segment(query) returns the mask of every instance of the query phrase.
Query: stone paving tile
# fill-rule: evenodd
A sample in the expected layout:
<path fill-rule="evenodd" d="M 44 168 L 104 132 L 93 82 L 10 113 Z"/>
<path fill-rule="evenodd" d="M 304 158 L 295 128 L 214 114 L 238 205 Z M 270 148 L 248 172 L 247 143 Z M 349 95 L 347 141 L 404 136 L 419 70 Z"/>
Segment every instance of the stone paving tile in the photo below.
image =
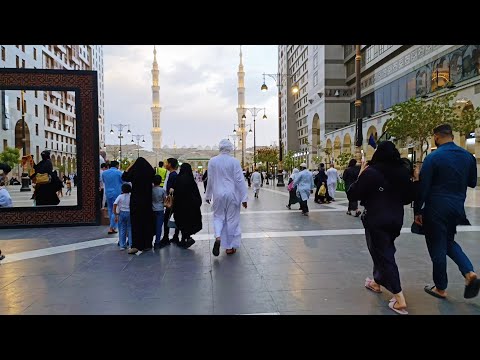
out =
<path fill-rule="evenodd" d="M 235 315 L 244 314 L 267 313 L 276 312 L 277 308 L 269 292 L 265 291 L 253 292 L 239 292 L 234 291 L 227 293 L 216 293 L 214 296 L 214 315 Z"/>
<path fill-rule="evenodd" d="M 347 216 L 341 211 L 312 213 L 308 219 L 293 211 L 273 214 L 248 214 L 248 211 L 283 210 L 287 197 L 283 195 L 262 191 L 260 200 L 251 203 L 247 211 L 242 210 L 242 232 L 260 233 L 259 238 L 243 240 L 241 247 L 234 256 L 227 256 L 223 248 L 219 257 L 212 256 L 213 239 L 199 241 L 187 251 L 173 245 L 160 250 L 144 252 L 140 256 L 128 255 L 113 244 L 9 263 L 0 264 L 0 314 L 232 314 L 279 313 L 283 315 L 310 314 L 397 315 L 387 307 L 391 293 L 374 294 L 363 287 L 365 276 L 371 276 L 372 263 L 366 244 L 364 235 L 264 238 L 261 233 L 281 231 L 339 229 L 362 229 L 359 219 Z M 423 237 L 410 234 L 402 234 L 396 241 L 397 251 L 396 255 L 403 287 L 411 314 L 480 314 L 480 299 L 463 300 L 463 279 L 452 261 L 448 259 L 449 300 L 434 299 L 423 291 L 424 283 L 431 283 L 432 267 Z M 13 253 L 105 237 L 106 227 L 75 227 L 77 228 L 0 230 L 0 247 Z M 462 232 L 457 235 L 457 239 L 474 264 L 480 263 L 479 235 L 475 232 Z M 480 208 L 467 208 L 467 215 L 473 224 L 480 224 Z M 204 226 L 202 234 L 210 234 L 212 217 L 206 214 L 203 218 Z M 412 220 L 411 210 L 406 208 L 404 226 L 409 227 Z M 203 211 L 211 211 L 210 206 L 203 204 Z M 312 203 L 311 208 L 327 208 Z M 346 206 L 337 201 L 334 206 Z"/>

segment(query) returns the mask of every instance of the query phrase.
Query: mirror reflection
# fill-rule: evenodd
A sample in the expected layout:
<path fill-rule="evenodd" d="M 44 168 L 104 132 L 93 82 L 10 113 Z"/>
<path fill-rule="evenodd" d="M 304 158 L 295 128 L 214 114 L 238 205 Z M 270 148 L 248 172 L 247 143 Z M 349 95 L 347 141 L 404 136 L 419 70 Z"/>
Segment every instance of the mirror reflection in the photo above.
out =
<path fill-rule="evenodd" d="M 0 95 L 1 101 L 0 162 L 0 210 L 9 207 L 69 206 L 77 206 L 77 186 L 79 182 L 77 171 L 77 157 L 75 99 L 74 92 L 62 91 L 2 90 Z"/>

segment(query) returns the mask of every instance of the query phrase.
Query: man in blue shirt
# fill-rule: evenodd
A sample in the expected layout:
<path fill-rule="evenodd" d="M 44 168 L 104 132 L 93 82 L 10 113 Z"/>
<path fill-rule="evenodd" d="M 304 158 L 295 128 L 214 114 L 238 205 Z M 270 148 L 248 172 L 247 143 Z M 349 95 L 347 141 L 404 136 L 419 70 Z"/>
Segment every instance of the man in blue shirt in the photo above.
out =
<path fill-rule="evenodd" d="M 423 225 L 427 246 L 433 265 L 433 275 L 434 287 L 426 286 L 425 291 L 432 296 L 443 299 L 447 297 L 446 289 L 448 284 L 447 273 L 447 255 L 456 263 L 465 280 L 464 298 L 472 298 L 478 295 L 480 288 L 480 282 L 469 259 L 460 246 L 454 239 L 457 225 L 469 225 L 464 209 L 467 187 L 475 188 L 477 181 L 477 171 L 475 158 L 468 152 L 454 143 L 451 125 L 445 124 L 434 128 L 434 138 L 437 149 L 426 157 L 420 172 L 420 188 L 418 196 L 418 201 L 415 205 L 415 222 L 419 225 Z"/>
<path fill-rule="evenodd" d="M 113 205 L 116 199 L 121 193 L 121 189 L 123 182 L 121 178 L 123 173 L 118 169 L 119 163 L 116 161 L 111 161 L 109 169 L 104 171 L 101 175 L 104 186 L 105 196 L 107 203 L 108 211 L 110 219 L 110 228 L 108 234 L 112 234 L 117 233 L 116 229 L 117 225 L 115 222 L 115 215 L 113 212 Z"/>

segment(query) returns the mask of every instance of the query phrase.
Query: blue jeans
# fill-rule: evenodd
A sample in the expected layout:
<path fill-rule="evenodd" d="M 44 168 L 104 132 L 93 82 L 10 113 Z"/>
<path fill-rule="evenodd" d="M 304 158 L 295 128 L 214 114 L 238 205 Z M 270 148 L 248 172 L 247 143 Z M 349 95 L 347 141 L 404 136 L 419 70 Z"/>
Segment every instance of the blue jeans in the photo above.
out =
<path fill-rule="evenodd" d="M 161 240 L 162 231 L 164 219 L 164 212 L 163 210 L 161 211 L 154 211 L 155 223 L 156 235 L 155 240 L 155 244 L 159 244 Z"/>
<path fill-rule="evenodd" d="M 115 222 L 115 215 L 113 212 L 113 205 L 117 197 L 117 196 L 113 197 L 107 197 L 107 206 L 110 219 L 110 228 L 115 229 L 117 228 L 117 224 Z"/>
<path fill-rule="evenodd" d="M 132 247 L 132 232 L 130 216 L 130 212 L 128 211 L 120 211 L 119 218 L 118 227 L 119 225 L 119 240 L 120 246 L 121 248 L 125 248 L 127 244 L 126 243 L 126 238 L 128 235 L 128 243 L 129 247 Z"/>
<path fill-rule="evenodd" d="M 424 216 L 424 227 L 427 246 L 433 265 L 433 280 L 437 289 L 444 290 L 448 287 L 447 268 L 447 255 L 455 262 L 463 276 L 469 272 L 474 271 L 473 266 L 469 259 L 460 246 L 454 239 L 456 232 L 456 218 L 452 217 L 449 219 L 441 219 L 434 216 Z"/>

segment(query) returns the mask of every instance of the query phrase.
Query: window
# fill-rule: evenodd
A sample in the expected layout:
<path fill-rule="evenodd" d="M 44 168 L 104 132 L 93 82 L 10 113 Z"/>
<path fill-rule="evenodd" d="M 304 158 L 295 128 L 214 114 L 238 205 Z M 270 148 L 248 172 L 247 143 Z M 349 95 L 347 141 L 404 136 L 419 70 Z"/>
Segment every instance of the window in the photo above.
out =
<path fill-rule="evenodd" d="M 39 128 L 38 124 L 35 124 L 35 128 L 36 136 L 40 135 L 39 134 Z"/>
<path fill-rule="evenodd" d="M 313 67 L 315 70 L 318 66 L 318 54 L 315 54 L 313 60 Z"/>
<path fill-rule="evenodd" d="M 35 116 L 38 117 L 38 105 L 35 105 Z"/>
<path fill-rule="evenodd" d="M 406 101 L 407 99 L 407 77 L 405 76 L 401 77 L 403 78 L 398 79 L 399 84 L 398 85 L 398 103 L 401 103 Z"/>
<path fill-rule="evenodd" d="M 19 97 L 17 97 L 17 110 L 20 111 L 21 109 L 21 101 Z"/>
<path fill-rule="evenodd" d="M 27 103 L 25 99 L 24 100 L 23 104 L 24 110 L 23 110 L 26 114 L 27 112 Z"/>
<path fill-rule="evenodd" d="M 25 52 L 25 45 L 22 45 L 22 51 Z"/>
<path fill-rule="evenodd" d="M 6 59 L 6 49 L 3 45 L 1 48 L 1 57 L 2 61 L 5 61 Z"/>
<path fill-rule="evenodd" d="M 22 68 L 25 68 L 26 66 L 25 61 L 26 60 L 22 59 Z"/>
<path fill-rule="evenodd" d="M 8 146 L 8 142 L 5 138 L 3 141 L 3 145 L 4 149 Z"/>
<path fill-rule="evenodd" d="M 411 98 L 416 96 L 416 80 L 415 73 L 411 73 L 406 76 L 407 88 L 407 100 Z"/>
<path fill-rule="evenodd" d="M 16 68 L 19 68 L 20 66 L 20 60 L 18 54 L 16 57 Z"/>
<path fill-rule="evenodd" d="M 34 60 L 37 60 L 37 50 L 35 47 L 33 50 L 33 56 Z"/>

